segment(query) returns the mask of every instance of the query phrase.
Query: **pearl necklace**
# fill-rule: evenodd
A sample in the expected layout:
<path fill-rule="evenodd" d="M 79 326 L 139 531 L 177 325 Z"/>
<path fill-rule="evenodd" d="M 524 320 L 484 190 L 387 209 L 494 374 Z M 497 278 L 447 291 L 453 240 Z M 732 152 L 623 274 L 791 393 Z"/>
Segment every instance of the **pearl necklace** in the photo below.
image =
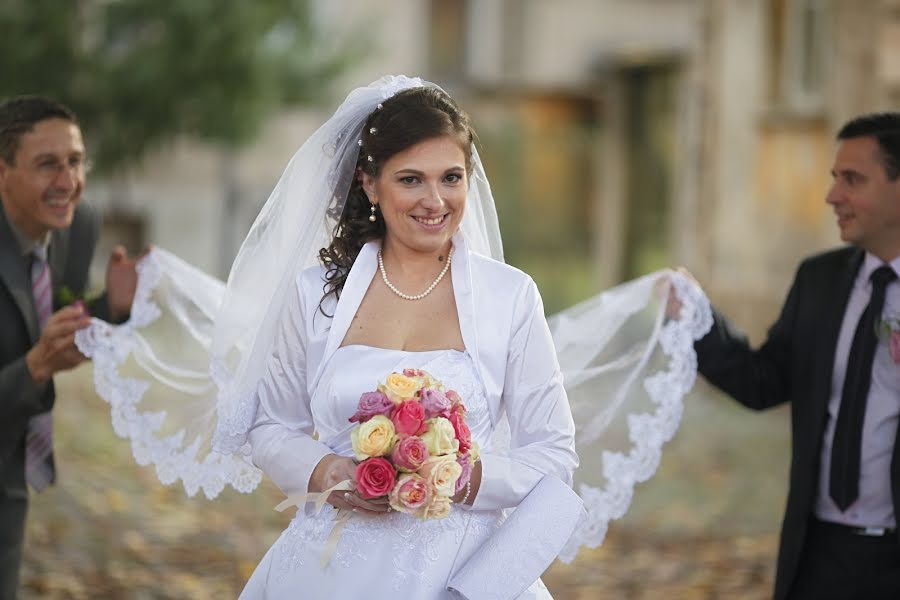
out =
<path fill-rule="evenodd" d="M 447 258 L 446 263 L 438 276 L 429 286 L 426 290 L 421 293 L 413 295 L 406 294 L 401 291 L 389 281 L 383 263 L 382 253 L 380 249 L 377 254 L 379 268 L 381 275 L 383 281 L 388 288 L 397 295 L 405 300 L 414 301 L 420 300 L 428 296 L 444 277 L 448 271 L 450 266 L 453 254 L 453 248 L 451 248 Z"/>

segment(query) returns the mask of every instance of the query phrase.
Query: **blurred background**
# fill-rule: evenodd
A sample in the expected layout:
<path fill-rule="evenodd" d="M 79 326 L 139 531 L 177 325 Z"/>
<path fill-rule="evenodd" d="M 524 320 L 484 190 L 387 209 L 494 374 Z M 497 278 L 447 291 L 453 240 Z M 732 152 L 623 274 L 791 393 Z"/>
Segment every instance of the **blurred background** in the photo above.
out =
<path fill-rule="evenodd" d="M 535 276 L 549 315 L 616 283 L 665 266 L 686 265 L 718 306 L 759 343 L 780 307 L 800 257 L 840 243 L 830 209 L 825 204 L 835 130 L 854 114 L 900 106 L 900 0 L 168 0 L 4 0 L 0 5 L 0 96 L 41 92 L 67 102 L 78 112 L 95 165 L 86 197 L 104 211 L 104 230 L 94 278 L 100 286 L 108 248 L 123 242 L 134 252 L 152 242 L 223 278 L 246 232 L 293 152 L 351 89 L 390 73 L 416 74 L 443 85 L 472 116 L 498 205 L 507 261 Z M 128 443 L 113 435 L 106 405 L 94 395 L 89 365 L 58 379 L 57 429 L 60 481 L 52 490 L 32 498 L 23 581 L 25 598 L 235 598 L 252 569 L 289 520 L 271 509 L 282 498 L 269 483 L 249 497 L 227 492 L 214 502 L 185 498 L 180 487 L 164 488 L 151 470 L 134 466 Z M 790 448 L 787 410 L 750 414 L 701 383 L 687 402 L 682 430 L 667 448 L 657 478 L 638 488 L 632 511 L 612 528 L 606 544 L 570 565 L 554 564 L 544 578 L 556 598 L 770 598 Z"/>

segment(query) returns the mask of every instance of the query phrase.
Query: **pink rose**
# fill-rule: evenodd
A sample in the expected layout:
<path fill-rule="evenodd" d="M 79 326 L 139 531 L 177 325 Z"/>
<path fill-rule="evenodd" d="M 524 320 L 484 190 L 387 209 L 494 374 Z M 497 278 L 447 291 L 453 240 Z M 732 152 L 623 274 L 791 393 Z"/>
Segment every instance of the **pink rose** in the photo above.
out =
<path fill-rule="evenodd" d="M 401 439 L 395 446 L 391 454 L 391 459 L 396 467 L 402 471 L 413 472 L 419 469 L 429 456 L 425 443 L 420 437 L 414 436 L 408 436 Z"/>
<path fill-rule="evenodd" d="M 895 363 L 900 363 L 900 330 L 892 330 L 890 336 L 889 345 L 890 353 L 892 358 Z"/>
<path fill-rule="evenodd" d="M 457 411 L 453 411 L 450 415 L 448 419 L 453 426 L 457 440 L 459 441 L 459 454 L 466 454 L 471 447 L 471 432 L 465 421 L 464 412 Z"/>
<path fill-rule="evenodd" d="M 386 495 L 393 489 L 396 479 L 395 469 L 388 460 L 378 457 L 365 460 L 357 465 L 355 472 L 356 488 L 362 497 L 369 499 Z"/>
<path fill-rule="evenodd" d="M 467 411 L 461 397 L 460 397 L 458 393 L 452 390 L 448 390 L 446 393 L 447 398 L 451 401 L 451 410 L 465 415 Z"/>
<path fill-rule="evenodd" d="M 390 417 L 398 434 L 414 436 L 419 435 L 427 431 L 427 426 L 425 423 L 425 415 L 423 405 L 417 401 L 413 400 L 403 402 L 396 407 Z"/>
<path fill-rule="evenodd" d="M 416 474 L 406 474 L 401 476 L 394 488 L 391 491 L 389 497 L 389 503 L 392 508 L 400 512 L 409 513 L 418 510 L 424 506 L 430 501 L 432 496 L 430 487 L 423 478 Z"/>
<path fill-rule="evenodd" d="M 420 369 L 405 369 L 401 372 L 404 376 L 412 378 L 421 377 L 426 377 L 426 372 Z"/>
<path fill-rule="evenodd" d="M 449 398 L 442 392 L 438 390 L 427 388 L 423 388 L 420 393 L 420 400 L 425 412 L 425 418 L 428 419 L 438 416 L 446 418 L 449 414 L 452 404 Z"/>
<path fill-rule="evenodd" d="M 364 422 L 377 415 L 389 416 L 395 406 L 393 402 L 382 392 L 365 392 L 360 398 L 356 413 L 348 420 L 351 422 Z"/>
<path fill-rule="evenodd" d="M 457 461 L 462 468 L 462 472 L 456 483 L 455 492 L 453 493 L 459 493 L 462 488 L 467 484 L 470 479 L 473 468 L 470 456 L 468 454 L 458 457 Z"/>

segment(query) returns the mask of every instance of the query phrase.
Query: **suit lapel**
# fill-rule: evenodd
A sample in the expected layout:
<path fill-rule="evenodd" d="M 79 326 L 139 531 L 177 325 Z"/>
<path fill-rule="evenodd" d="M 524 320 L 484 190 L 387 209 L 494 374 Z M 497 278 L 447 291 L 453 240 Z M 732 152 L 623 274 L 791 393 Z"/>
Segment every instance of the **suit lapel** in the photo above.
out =
<path fill-rule="evenodd" d="M 829 296 L 830 301 L 823 310 L 821 323 L 825 327 L 821 341 L 816 350 L 816 357 L 814 367 L 816 373 L 823 375 L 815 379 L 815 388 L 812 396 L 813 406 L 814 427 L 811 431 L 822 432 L 824 425 L 824 418 L 830 398 L 836 348 L 845 312 L 858 271 L 863 261 L 865 253 L 857 248 L 847 256 L 847 258 L 839 267 L 836 284 Z M 829 286 L 825 283 L 816 282 L 824 292 Z M 817 433 L 817 440 L 822 438 Z M 816 296 L 821 298 L 824 294 Z"/>
<path fill-rule="evenodd" d="M 4 210 L 0 209 L 0 280 L 9 292 L 20 311 L 27 328 L 32 344 L 37 341 L 39 334 L 39 326 L 32 296 L 31 282 L 25 267 L 19 246 L 7 221 Z"/>
<path fill-rule="evenodd" d="M 56 292 L 61 289 L 65 280 L 67 261 L 67 254 L 66 250 L 69 246 L 70 230 L 69 228 L 62 230 L 56 230 L 52 234 L 48 258 L 48 263 L 51 270 L 52 286 L 54 297 L 56 296 Z M 54 310 L 57 304 L 54 301 Z"/>

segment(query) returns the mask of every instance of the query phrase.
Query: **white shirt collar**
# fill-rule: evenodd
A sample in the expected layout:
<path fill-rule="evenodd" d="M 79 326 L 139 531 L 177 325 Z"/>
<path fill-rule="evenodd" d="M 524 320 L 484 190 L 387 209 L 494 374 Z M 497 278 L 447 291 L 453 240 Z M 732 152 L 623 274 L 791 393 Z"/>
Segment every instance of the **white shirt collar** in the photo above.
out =
<path fill-rule="evenodd" d="M 872 273 L 878 268 L 885 265 L 884 261 L 870 253 L 866 251 L 864 262 L 861 268 L 858 281 L 864 286 L 869 286 Z M 900 277 L 900 255 L 887 264 L 893 269 L 896 274 Z"/>

